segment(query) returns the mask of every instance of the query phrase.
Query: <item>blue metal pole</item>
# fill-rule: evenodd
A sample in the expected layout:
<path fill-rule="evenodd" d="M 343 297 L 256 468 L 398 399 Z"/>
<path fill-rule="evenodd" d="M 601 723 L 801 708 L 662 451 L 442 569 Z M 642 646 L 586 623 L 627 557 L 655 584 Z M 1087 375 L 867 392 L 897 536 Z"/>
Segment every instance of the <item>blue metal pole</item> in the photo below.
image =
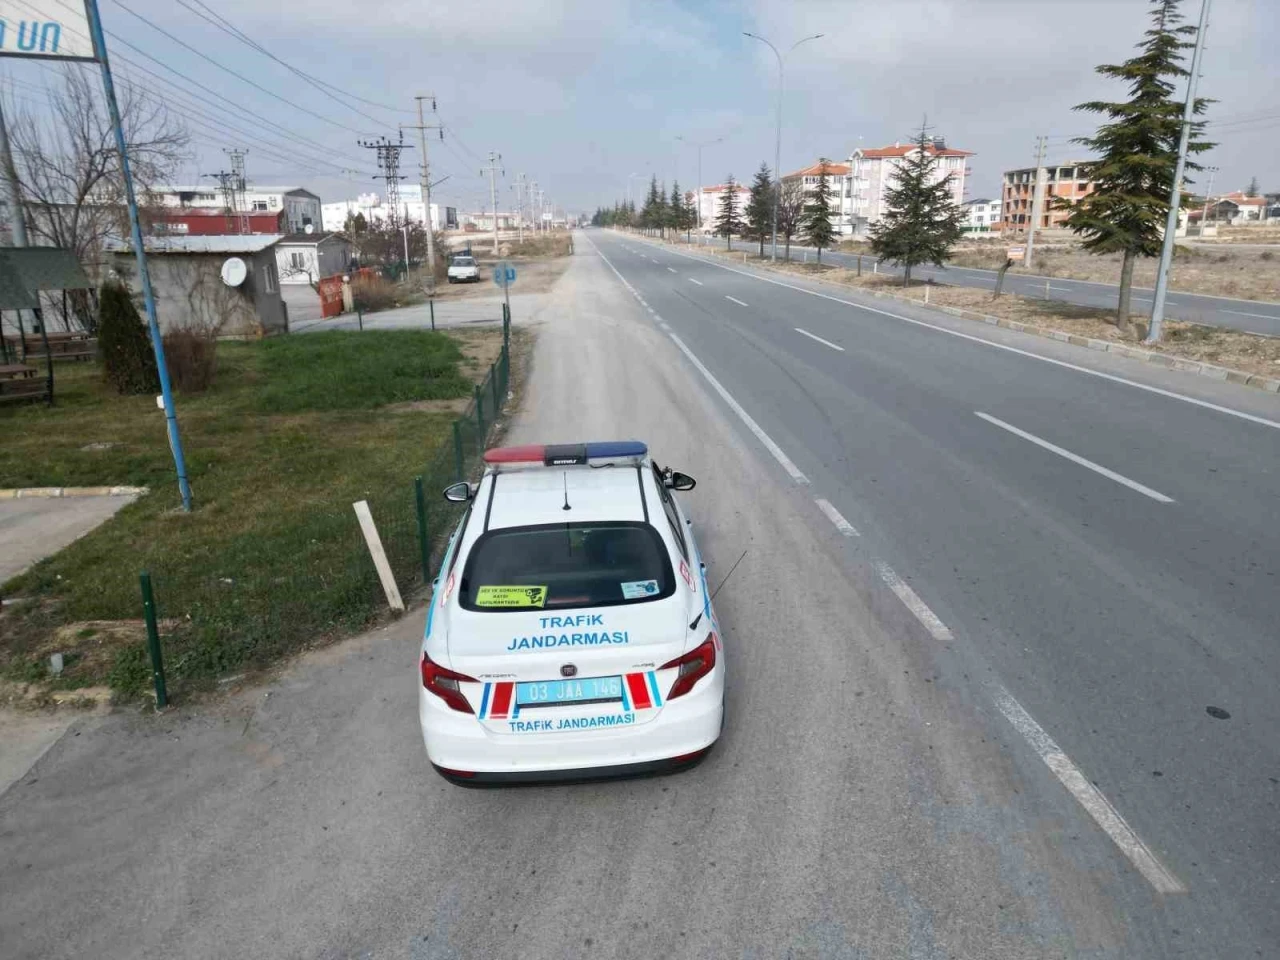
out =
<path fill-rule="evenodd" d="M 124 133 L 115 94 L 97 0 L 86 0 L 86 7 L 95 53 L 101 66 L 105 96 L 114 132 L 126 194 L 133 245 L 137 261 L 151 338 L 157 364 L 170 445 L 173 455 L 184 512 L 191 510 L 191 493 L 162 341 L 144 247 Z"/>

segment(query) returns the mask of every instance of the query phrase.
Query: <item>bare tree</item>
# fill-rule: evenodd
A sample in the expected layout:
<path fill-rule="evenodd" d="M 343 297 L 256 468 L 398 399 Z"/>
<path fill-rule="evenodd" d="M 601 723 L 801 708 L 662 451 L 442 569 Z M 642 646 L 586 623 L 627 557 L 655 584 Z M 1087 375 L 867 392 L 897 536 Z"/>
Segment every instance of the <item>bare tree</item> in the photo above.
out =
<path fill-rule="evenodd" d="M 103 250 L 110 238 L 128 237 L 129 229 L 123 180 L 112 127 L 99 92 L 87 72 L 75 64 L 64 67 L 61 88 L 49 91 L 50 108 L 37 114 L 12 104 L 6 108 L 13 120 L 10 136 L 23 199 L 29 242 L 71 249 L 92 277 L 99 279 L 100 267 L 107 259 Z M 131 167 L 140 202 L 144 202 L 150 188 L 171 178 L 189 154 L 190 136 L 184 123 L 163 101 L 128 83 L 119 83 L 120 109 L 129 149 Z M 91 330 L 96 320 L 86 291 L 71 292 L 72 311 L 82 327 Z"/>
<path fill-rule="evenodd" d="M 790 259 L 790 242 L 801 230 L 806 197 L 801 178 L 797 177 L 783 182 L 778 206 L 777 223 L 778 232 L 785 238 L 786 259 Z"/>

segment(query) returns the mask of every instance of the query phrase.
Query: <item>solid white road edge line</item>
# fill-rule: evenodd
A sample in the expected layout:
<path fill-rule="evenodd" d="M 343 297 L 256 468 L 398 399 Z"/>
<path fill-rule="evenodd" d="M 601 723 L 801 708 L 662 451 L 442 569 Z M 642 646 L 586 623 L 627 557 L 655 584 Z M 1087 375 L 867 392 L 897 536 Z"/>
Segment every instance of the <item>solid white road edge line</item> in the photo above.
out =
<path fill-rule="evenodd" d="M 1001 688 L 995 695 L 996 705 L 1004 716 L 1032 747 L 1053 773 L 1125 855 L 1157 892 L 1164 894 L 1186 893 L 1187 889 L 1156 857 L 1114 807 L 1009 692 Z"/>
<path fill-rule="evenodd" d="M 844 352 L 845 348 L 838 345 L 805 330 L 797 327 L 795 331 L 830 348 L 840 352 Z"/>
<path fill-rule="evenodd" d="M 726 295 L 726 299 L 731 301 L 743 307 L 747 307 L 749 305 L 744 302 L 734 297 Z"/>
<path fill-rule="evenodd" d="M 670 338 L 702 374 L 721 397 L 797 483 L 806 485 L 810 482 L 807 477 L 743 408 L 736 401 L 675 333 L 669 333 Z"/>
<path fill-rule="evenodd" d="M 873 565 L 881 579 L 899 598 L 924 626 L 935 639 L 941 642 L 951 641 L 954 637 L 949 629 L 887 563 L 875 561 Z"/>
<path fill-rule="evenodd" d="M 843 535 L 847 537 L 856 537 L 860 536 L 859 532 L 848 522 L 828 500 L 822 498 L 818 498 L 814 501 L 822 512 L 839 531 Z"/>
<path fill-rule="evenodd" d="M 728 392 L 674 332 L 666 328 L 671 339 L 707 380 L 715 390 L 787 472 L 796 483 L 808 485 L 809 479 Z M 611 269 L 629 292 L 638 300 L 643 301 L 640 295 L 589 237 L 588 240 L 606 265 Z M 665 322 L 655 313 L 653 315 L 660 325 L 666 327 Z"/>
<path fill-rule="evenodd" d="M 771 278 L 760 276 L 710 259 L 672 250 L 673 253 L 760 281 L 784 287 L 791 290 L 885 316 L 942 333 L 1120 384 L 1208 409 L 1279 430 L 1280 422 L 1181 394 L 1036 353 L 881 309 L 800 287 Z"/>
<path fill-rule="evenodd" d="M 701 281 L 691 277 L 687 278 L 690 282 L 691 282 L 701 286 L 702 285 Z"/>
<path fill-rule="evenodd" d="M 1138 492 L 1161 503 L 1174 503 L 1173 499 L 1146 486 L 1054 444 L 981 411 L 975 411 L 975 415 L 983 420 L 1086 468 Z"/>

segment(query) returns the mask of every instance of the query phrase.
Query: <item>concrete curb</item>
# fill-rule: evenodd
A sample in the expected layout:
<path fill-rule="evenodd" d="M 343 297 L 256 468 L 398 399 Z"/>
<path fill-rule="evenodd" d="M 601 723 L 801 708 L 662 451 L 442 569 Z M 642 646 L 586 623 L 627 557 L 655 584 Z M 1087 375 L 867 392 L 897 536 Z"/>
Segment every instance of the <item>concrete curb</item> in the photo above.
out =
<path fill-rule="evenodd" d="M 32 498 L 49 498 L 107 496 L 139 496 L 149 493 L 148 487 L 117 486 L 100 486 L 98 487 L 45 487 L 0 489 L 0 500 Z"/>
<path fill-rule="evenodd" d="M 1178 357 L 1110 341 L 1076 335 L 1031 324 L 1008 320 L 962 308 L 926 304 L 914 299 L 895 294 L 858 288 L 816 277 L 806 277 L 756 264 L 747 264 L 758 269 L 819 283 L 845 292 L 892 300 L 942 312 L 947 314 L 1103 352 L 1107 352 L 1170 369 L 1196 374 L 1212 379 L 1251 387 L 1275 394 L 1280 394 L 1280 380 L 1194 360 Z M 696 255 L 714 261 L 728 259 L 697 250 Z"/>

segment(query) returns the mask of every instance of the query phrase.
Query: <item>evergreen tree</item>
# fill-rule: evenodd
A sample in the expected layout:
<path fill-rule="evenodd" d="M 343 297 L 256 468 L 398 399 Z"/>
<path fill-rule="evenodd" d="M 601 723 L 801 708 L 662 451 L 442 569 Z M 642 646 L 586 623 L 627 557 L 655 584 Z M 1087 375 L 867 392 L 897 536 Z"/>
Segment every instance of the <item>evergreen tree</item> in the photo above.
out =
<path fill-rule="evenodd" d="M 759 256 L 763 259 L 765 239 L 771 236 L 774 192 L 772 175 L 767 163 L 762 163 L 753 180 L 745 209 L 746 235 L 748 239 L 758 240 L 759 246 Z"/>
<path fill-rule="evenodd" d="M 691 228 L 698 225 L 699 215 L 696 194 L 693 190 L 685 194 L 684 215 L 684 222 L 687 241 L 691 242 Z"/>
<path fill-rule="evenodd" d="M 1174 99 L 1176 83 L 1189 73 L 1182 65 L 1185 50 L 1193 46 L 1196 27 L 1181 25 L 1177 0 L 1150 0 L 1152 25 L 1138 47 L 1139 55 L 1121 64 L 1097 66 L 1098 74 L 1127 83 L 1131 99 L 1124 102 L 1090 101 L 1074 108 L 1108 117 L 1093 136 L 1074 140 L 1100 157 L 1087 166 L 1095 186 L 1092 194 L 1073 203 L 1057 199 L 1054 206 L 1071 211 L 1064 224 L 1083 238 L 1082 247 L 1093 254 L 1123 253 L 1116 326 L 1127 333 L 1135 258 L 1160 256 L 1176 164 L 1184 104 Z M 1215 146 L 1202 140 L 1204 121 L 1193 122 L 1185 170 L 1194 171 L 1202 168 L 1190 158 Z M 1198 97 L 1193 113 L 1200 115 L 1211 101 Z"/>
<path fill-rule="evenodd" d="M 1248 188 L 1245 191 L 1246 196 L 1252 198 L 1259 196 L 1259 185 L 1257 177 L 1255 176 L 1251 178 Z"/>
<path fill-rule="evenodd" d="M 122 394 L 155 394 L 160 388 L 156 361 L 148 331 L 126 286 L 118 281 L 107 281 L 100 290 L 98 345 L 106 379 Z"/>
<path fill-rule="evenodd" d="M 817 259 L 820 264 L 822 249 L 831 247 L 835 236 L 831 221 L 831 188 L 828 181 L 829 171 L 829 160 L 822 158 L 819 162 L 818 184 L 803 209 L 802 229 L 807 241 L 817 249 Z"/>
<path fill-rule="evenodd" d="M 668 224 L 675 234 L 686 229 L 686 218 L 687 212 L 685 208 L 681 192 L 677 181 L 673 181 L 673 185 L 668 202 L 667 209 Z"/>
<path fill-rule="evenodd" d="M 654 174 L 651 179 L 650 187 L 640 214 L 640 225 L 649 230 L 660 230 L 665 226 L 666 212 L 665 191 L 661 189 Z"/>
<path fill-rule="evenodd" d="M 726 180 L 722 197 L 719 202 L 717 217 L 715 222 L 716 234 L 725 237 L 727 242 L 727 249 L 731 250 L 732 234 L 743 232 L 743 224 L 738 207 L 737 191 L 738 186 L 731 173 Z"/>
<path fill-rule="evenodd" d="M 870 232 L 872 249 L 881 259 L 904 266 L 903 286 L 909 285 L 912 266 L 928 262 L 941 266 L 962 233 L 963 213 L 953 198 L 951 175 L 938 177 L 939 159 L 923 126 L 913 149 L 904 157 L 897 170 L 893 185 L 886 190 L 887 212 L 881 221 L 873 225 Z"/>

